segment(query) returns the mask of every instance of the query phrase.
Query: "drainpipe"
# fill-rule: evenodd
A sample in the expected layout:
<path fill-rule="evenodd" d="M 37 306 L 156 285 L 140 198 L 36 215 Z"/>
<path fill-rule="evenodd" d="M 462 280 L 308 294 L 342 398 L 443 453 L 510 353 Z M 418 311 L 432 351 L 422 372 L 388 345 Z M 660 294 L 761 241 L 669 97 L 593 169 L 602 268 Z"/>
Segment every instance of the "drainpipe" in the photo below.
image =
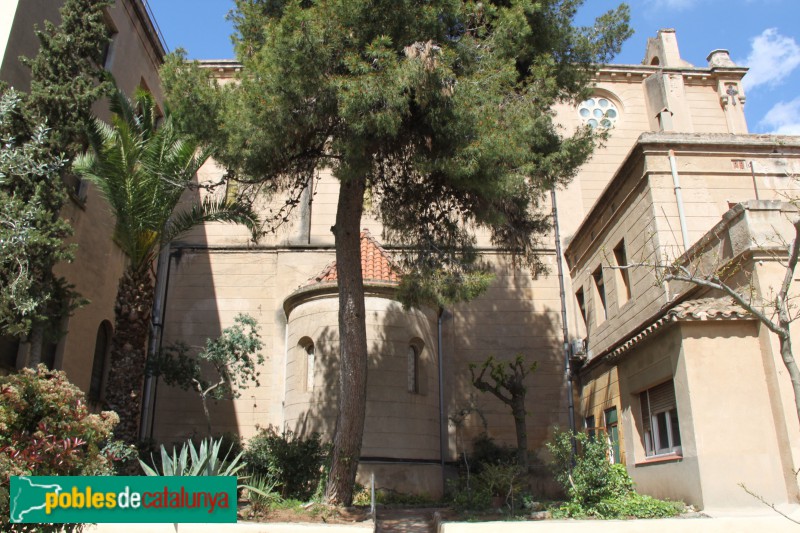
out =
<path fill-rule="evenodd" d="M 684 252 L 689 249 L 689 239 L 687 230 L 687 226 L 685 218 L 681 189 L 674 150 L 670 149 L 669 152 L 669 158 L 673 181 L 679 217 L 679 219 L 684 248 Z"/>
<path fill-rule="evenodd" d="M 283 373 L 282 382 L 282 392 L 281 403 L 282 407 L 281 412 L 281 417 L 282 419 L 281 426 L 285 431 L 286 417 L 285 407 L 287 387 L 286 382 L 287 378 L 288 356 L 289 346 L 288 348 L 289 332 L 289 316 L 287 312 L 285 315 L 284 344 Z"/>
<path fill-rule="evenodd" d="M 753 184 L 753 186 L 755 194 L 755 198 L 758 202 L 760 200 L 757 180 L 754 165 L 754 161 L 751 160 L 749 165 L 750 167 Z"/>
<path fill-rule="evenodd" d="M 442 483 L 443 491 L 445 487 L 445 466 L 446 434 L 446 420 L 444 410 L 444 399 L 443 356 L 443 317 L 446 312 L 444 308 L 439 307 L 437 322 L 437 344 L 438 366 L 439 407 L 440 452 Z"/>
<path fill-rule="evenodd" d="M 155 284 L 155 292 L 151 315 L 151 325 L 148 343 L 147 360 L 153 357 L 160 347 L 163 330 L 165 303 L 169 275 L 170 257 L 170 246 L 168 242 L 160 251 L 158 261 Z M 145 380 L 142 402 L 142 409 L 139 430 L 139 440 L 143 440 L 152 435 L 152 422 L 154 411 L 154 380 L 152 376 L 147 376 Z"/>
<path fill-rule="evenodd" d="M 574 432 L 575 428 L 573 379 L 570 358 L 570 342 L 567 319 L 565 288 L 562 260 L 562 254 L 555 187 L 551 191 L 552 213 L 555 237 L 556 259 L 558 270 L 561 310 L 563 340 L 564 356 L 564 367 L 568 398 L 568 415 L 569 429 Z M 573 450 L 576 444 L 573 441 Z"/>

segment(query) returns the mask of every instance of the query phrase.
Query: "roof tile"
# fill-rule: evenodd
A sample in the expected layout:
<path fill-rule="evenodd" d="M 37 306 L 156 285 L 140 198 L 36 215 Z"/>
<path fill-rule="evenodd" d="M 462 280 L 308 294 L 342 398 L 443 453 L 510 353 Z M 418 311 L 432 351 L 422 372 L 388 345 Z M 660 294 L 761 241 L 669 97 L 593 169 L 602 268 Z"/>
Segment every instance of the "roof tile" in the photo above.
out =
<path fill-rule="evenodd" d="M 400 279 L 399 269 L 389 254 L 365 228 L 360 235 L 360 244 L 362 275 L 364 281 L 374 281 L 390 283 L 399 283 Z M 335 260 L 330 263 L 317 275 L 309 279 L 305 286 L 321 283 L 334 282 L 338 280 Z"/>

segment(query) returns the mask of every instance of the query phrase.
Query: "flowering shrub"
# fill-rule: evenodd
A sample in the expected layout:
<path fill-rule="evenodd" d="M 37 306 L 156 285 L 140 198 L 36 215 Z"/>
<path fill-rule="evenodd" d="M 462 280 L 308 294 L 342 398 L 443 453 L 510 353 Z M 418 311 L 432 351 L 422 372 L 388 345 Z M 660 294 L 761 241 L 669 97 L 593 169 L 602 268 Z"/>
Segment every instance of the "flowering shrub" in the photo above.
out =
<path fill-rule="evenodd" d="M 11 526 L 7 523 L 9 515 L 8 501 L 10 476 L 19 475 L 112 475 L 116 456 L 108 450 L 112 448 L 119 450 L 118 446 L 107 447 L 114 427 L 119 420 L 114 412 L 90 413 L 82 391 L 68 381 L 66 374 L 60 371 L 50 371 L 42 364 L 36 369 L 24 369 L 17 374 L 0 378 L 0 530 L 27 531 L 23 524 Z M 43 532 L 49 529 L 37 526 Z"/>

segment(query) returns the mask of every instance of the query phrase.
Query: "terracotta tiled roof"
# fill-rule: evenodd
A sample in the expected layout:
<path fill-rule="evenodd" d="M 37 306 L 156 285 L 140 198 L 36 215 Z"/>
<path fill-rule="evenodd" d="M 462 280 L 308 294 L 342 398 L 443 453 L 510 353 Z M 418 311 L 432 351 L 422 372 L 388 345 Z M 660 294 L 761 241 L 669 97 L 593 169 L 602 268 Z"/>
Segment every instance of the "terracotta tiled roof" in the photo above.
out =
<path fill-rule="evenodd" d="M 677 305 L 669 310 L 667 314 L 672 315 L 677 319 L 690 320 L 710 320 L 733 319 L 747 319 L 753 317 L 739 305 L 735 303 L 729 298 L 701 298 L 703 299 L 689 300 Z"/>
<path fill-rule="evenodd" d="M 396 283 L 400 281 L 399 269 L 385 249 L 372 236 L 368 230 L 364 229 L 360 235 L 360 246 L 362 266 L 362 275 L 365 282 L 370 281 L 389 283 Z M 337 281 L 336 261 L 332 261 L 317 275 L 309 279 L 305 286 L 321 283 L 333 282 Z"/>
<path fill-rule="evenodd" d="M 671 322 L 684 321 L 731 320 L 752 320 L 756 318 L 727 297 L 719 298 L 711 297 L 686 301 L 676 305 L 669 309 L 658 319 L 629 338 L 606 355 L 606 360 L 610 362 L 615 360 L 644 340 Z"/>

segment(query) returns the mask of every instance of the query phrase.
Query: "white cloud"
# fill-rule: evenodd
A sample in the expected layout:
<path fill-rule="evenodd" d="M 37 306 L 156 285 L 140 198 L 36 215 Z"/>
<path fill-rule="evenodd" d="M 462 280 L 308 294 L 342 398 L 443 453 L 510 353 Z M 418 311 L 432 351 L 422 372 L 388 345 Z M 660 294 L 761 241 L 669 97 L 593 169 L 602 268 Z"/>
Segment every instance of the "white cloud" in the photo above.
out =
<path fill-rule="evenodd" d="M 746 59 L 738 62 L 751 68 L 743 81 L 745 88 L 750 89 L 764 84 L 773 86 L 778 84 L 791 74 L 794 69 L 800 66 L 800 45 L 792 38 L 779 34 L 776 28 L 770 28 L 765 30 L 751 41 L 751 51 Z"/>
<path fill-rule="evenodd" d="M 775 134 L 796 135 L 800 135 L 800 96 L 793 100 L 786 102 L 780 102 L 774 105 L 766 114 L 759 124 L 760 128 Z"/>

